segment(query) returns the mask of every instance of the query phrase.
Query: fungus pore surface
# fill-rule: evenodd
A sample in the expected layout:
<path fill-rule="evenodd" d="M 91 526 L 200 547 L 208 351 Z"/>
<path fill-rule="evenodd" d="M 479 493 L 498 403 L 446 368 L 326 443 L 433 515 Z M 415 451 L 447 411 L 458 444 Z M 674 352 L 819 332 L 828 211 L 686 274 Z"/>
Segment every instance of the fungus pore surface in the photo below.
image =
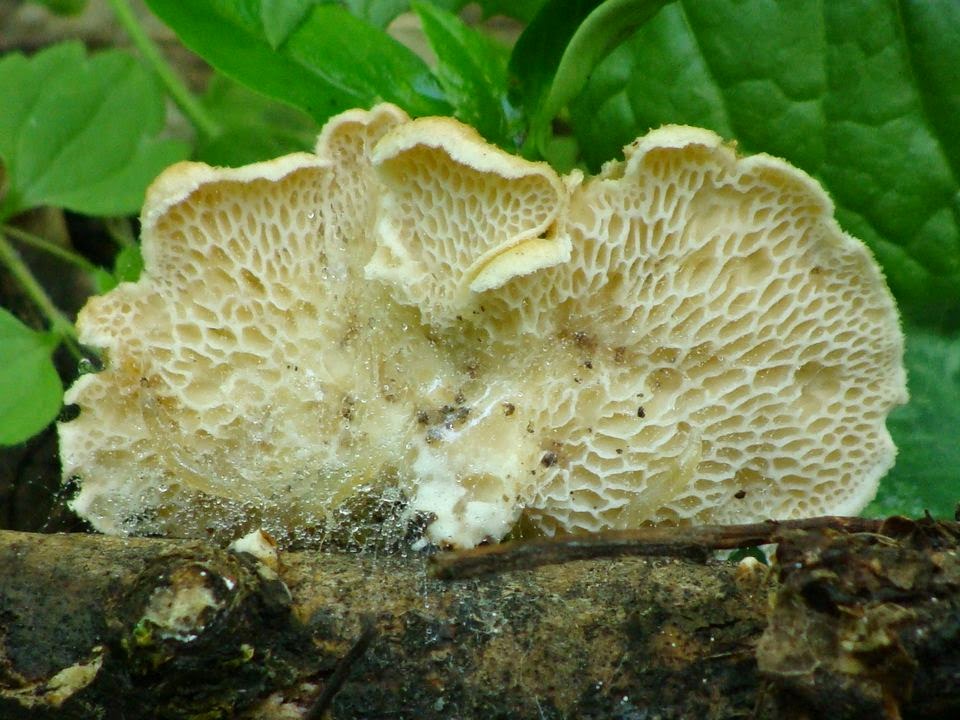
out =
<path fill-rule="evenodd" d="M 102 532 L 228 537 L 262 526 L 286 545 L 323 537 L 357 496 L 389 498 L 437 544 L 465 547 L 507 535 L 517 524 L 549 534 L 632 527 L 652 523 L 744 522 L 828 513 L 856 513 L 870 500 L 896 452 L 884 423 L 890 408 L 906 400 L 901 334 L 893 300 L 868 249 L 837 226 L 830 201 L 813 178 L 765 154 L 741 159 L 711 131 L 667 126 L 638 139 L 596 177 L 559 176 L 547 166 L 508 155 L 451 118 L 410 119 L 392 105 L 333 117 L 320 135 L 315 151 L 230 170 L 183 162 L 166 170 L 149 190 L 141 220 L 145 269 L 141 279 L 90 300 L 77 319 L 82 341 L 105 353 L 105 369 L 79 378 L 66 397 L 81 408 L 78 418 L 59 425 L 64 476 L 78 480 L 74 509 Z"/>

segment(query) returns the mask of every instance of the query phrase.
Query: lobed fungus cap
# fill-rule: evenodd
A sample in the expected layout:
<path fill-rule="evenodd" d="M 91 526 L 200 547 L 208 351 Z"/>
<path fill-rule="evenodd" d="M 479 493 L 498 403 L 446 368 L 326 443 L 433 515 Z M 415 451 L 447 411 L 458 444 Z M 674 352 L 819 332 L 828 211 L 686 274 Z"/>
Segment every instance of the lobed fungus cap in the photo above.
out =
<path fill-rule="evenodd" d="M 80 378 L 67 395 L 81 415 L 59 426 L 64 474 L 81 482 L 73 507 L 103 532 L 234 536 L 261 526 L 287 544 L 332 526 L 357 493 L 399 499 L 435 543 L 465 547 L 503 536 L 520 521 L 547 534 L 630 527 L 646 523 L 737 522 L 828 513 L 856 513 L 870 500 L 896 452 L 884 423 L 890 408 L 906 400 L 901 334 L 894 303 L 869 250 L 838 228 L 829 199 L 812 177 L 765 154 L 741 159 L 712 132 L 673 125 L 656 130 L 625 148 L 625 161 L 608 163 L 598 177 L 558 176 L 551 168 L 506 154 L 451 118 L 410 119 L 391 104 L 335 116 L 323 129 L 314 154 L 298 154 L 234 170 L 179 163 L 157 178 L 143 209 L 144 277 L 90 301 L 77 320 L 83 342 L 105 349 L 106 369 Z"/>

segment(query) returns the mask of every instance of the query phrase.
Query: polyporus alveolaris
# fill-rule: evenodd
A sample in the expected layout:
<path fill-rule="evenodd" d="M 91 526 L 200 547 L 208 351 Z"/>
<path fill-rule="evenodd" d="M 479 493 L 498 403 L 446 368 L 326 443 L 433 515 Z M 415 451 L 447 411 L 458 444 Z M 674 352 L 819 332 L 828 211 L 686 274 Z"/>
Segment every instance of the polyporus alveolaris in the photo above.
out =
<path fill-rule="evenodd" d="M 901 334 L 893 301 L 867 248 L 837 228 L 830 201 L 814 180 L 781 160 L 762 155 L 741 159 L 711 131 L 667 126 L 639 139 L 595 178 L 556 175 L 548 166 L 507 155 L 452 119 L 411 120 L 391 105 L 332 118 L 318 140 L 316 154 L 296 154 L 234 170 L 183 163 L 168 169 L 150 189 L 143 212 L 144 277 L 90 301 L 78 320 L 83 342 L 106 350 L 106 370 L 79 378 L 66 399 L 81 406 L 79 418 L 60 425 L 64 473 L 81 481 L 72 506 L 102 532 L 200 535 L 262 526 L 284 539 L 330 522 L 357 488 L 398 488 L 410 515 L 433 517 L 425 532 L 432 541 L 465 547 L 506 534 L 522 515 L 545 533 L 631 527 L 644 523 L 731 522 L 860 511 L 896 454 L 884 422 L 891 407 L 906 400 Z"/>

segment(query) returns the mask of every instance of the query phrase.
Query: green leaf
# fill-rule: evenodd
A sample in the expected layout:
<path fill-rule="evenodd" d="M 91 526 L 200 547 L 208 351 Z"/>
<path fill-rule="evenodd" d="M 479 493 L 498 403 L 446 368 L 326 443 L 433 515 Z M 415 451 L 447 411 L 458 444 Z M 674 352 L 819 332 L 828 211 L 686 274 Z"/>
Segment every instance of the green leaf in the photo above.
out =
<path fill-rule="evenodd" d="M 549 136 L 549 124 L 565 105 L 580 93 L 598 63 L 636 28 L 651 18 L 668 0 L 548 0 L 518 40 L 510 61 L 510 70 L 518 85 L 522 104 L 529 119 L 532 142 L 542 155 Z"/>
<path fill-rule="evenodd" d="M 138 280 L 143 268 L 143 260 L 139 244 L 132 244 L 123 247 L 114 259 L 114 268 L 112 273 L 100 267 L 93 274 L 93 278 L 95 289 L 98 294 L 103 294 L 114 288 L 122 282 L 134 282 Z"/>
<path fill-rule="evenodd" d="M 783 157 L 818 178 L 833 196 L 842 226 L 871 245 L 906 315 L 923 323 L 955 328 L 960 326 L 960 127 L 956 122 L 960 105 L 960 5 L 943 2 L 863 0 L 829 3 L 812 0 L 772 3 L 761 0 L 683 0 L 667 7 L 597 66 L 579 97 L 570 104 L 571 120 L 585 159 L 593 167 L 618 154 L 623 145 L 662 123 L 684 123 L 710 127 L 750 152 L 764 151 Z"/>
<path fill-rule="evenodd" d="M 36 434 L 54 420 L 62 404 L 63 386 L 50 356 L 59 344 L 55 334 L 33 331 L 4 309 L 0 308 L 0 445 L 13 445 L 24 441 Z"/>
<path fill-rule="evenodd" d="M 203 140 L 197 145 L 196 158 L 216 166 L 239 166 L 276 157 L 291 152 L 312 150 L 320 127 L 308 116 L 295 108 L 255 92 L 219 74 L 213 74 L 202 102 L 210 114 L 218 119 L 222 131 L 215 137 Z"/>
<path fill-rule="evenodd" d="M 881 482 L 877 498 L 867 509 L 867 514 L 874 516 L 901 514 L 918 517 L 926 510 L 939 517 L 952 517 L 956 506 L 960 501 L 960 335 L 947 336 L 915 327 L 908 327 L 905 359 L 908 372 L 908 382 L 911 398 L 908 404 L 894 411 L 888 421 L 888 426 L 899 450 L 895 467 Z"/>
<path fill-rule="evenodd" d="M 144 262 L 139 244 L 132 244 L 121 249 L 114 261 L 114 275 L 118 282 L 136 282 L 139 278 L 144 266 Z"/>
<path fill-rule="evenodd" d="M 114 50 L 87 57 L 81 44 L 67 43 L 51 47 L 28 59 L 17 53 L 0 60 L 0 154 L 7 171 L 9 191 L 0 209 L 0 221 L 24 210 L 43 205 L 56 206 L 91 215 L 117 215 L 135 213 L 141 207 L 146 186 L 164 167 L 185 157 L 189 150 L 186 144 L 159 138 L 165 115 L 163 95 L 151 75 L 128 53 Z"/>
<path fill-rule="evenodd" d="M 368 107 L 382 100 L 394 102 L 415 116 L 447 113 L 449 108 L 436 81 L 422 60 L 383 31 L 353 16 L 343 6 L 326 4 L 315 5 L 275 51 L 271 46 L 257 0 L 146 0 L 151 9 L 175 31 L 183 42 L 225 75 L 263 94 L 302 109 L 320 124 L 334 114 L 353 107 Z"/>
<path fill-rule="evenodd" d="M 492 39 L 462 22 L 457 16 L 424 2 L 413 2 L 412 7 L 420 19 L 424 33 L 438 59 L 438 65 L 435 73 L 448 99 L 453 106 L 455 116 L 473 127 L 488 140 L 515 150 L 519 144 L 512 139 L 511 119 L 515 114 L 511 112 L 506 100 L 507 82 L 507 50 Z"/>
<path fill-rule="evenodd" d="M 113 273 L 103 267 L 98 267 L 91 272 L 91 277 L 95 294 L 104 294 L 115 288 L 119 284 Z"/>

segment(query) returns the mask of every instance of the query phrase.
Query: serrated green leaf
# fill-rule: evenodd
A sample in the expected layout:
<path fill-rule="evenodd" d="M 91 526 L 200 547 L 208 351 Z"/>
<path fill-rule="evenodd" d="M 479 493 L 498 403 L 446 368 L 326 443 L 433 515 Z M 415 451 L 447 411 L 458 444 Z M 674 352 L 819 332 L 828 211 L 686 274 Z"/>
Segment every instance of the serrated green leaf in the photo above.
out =
<path fill-rule="evenodd" d="M 706 126 L 738 142 L 746 152 L 766 152 L 783 157 L 820 179 L 836 201 L 838 218 L 845 229 L 866 241 L 875 252 L 905 313 L 919 322 L 957 328 L 960 324 L 960 126 L 957 121 L 960 98 L 960 6 L 946 2 L 870 0 L 824 3 L 814 0 L 772 3 L 761 0 L 685 0 L 670 5 L 595 68 L 584 90 L 570 106 L 572 124 L 587 162 L 594 167 L 619 153 L 622 146 L 651 128 L 668 122 Z"/>
<path fill-rule="evenodd" d="M 415 116 L 447 113 L 449 108 L 438 85 L 423 61 L 383 31 L 355 17 L 344 6 L 316 4 L 276 51 L 270 46 L 260 13 L 260 4 L 255 0 L 146 0 L 151 9 L 175 31 L 183 42 L 225 75 L 261 93 L 300 108 L 320 124 L 335 113 L 354 107 L 368 107 L 381 100 L 393 101 Z"/>
<path fill-rule="evenodd" d="M 240 166 L 294 152 L 312 150 L 320 127 L 308 116 L 295 108 L 255 92 L 219 74 L 213 74 L 202 102 L 207 111 L 220 122 L 221 131 L 216 137 L 203 139 L 197 146 L 196 159 L 218 166 Z"/>
<path fill-rule="evenodd" d="M 0 308 L 0 445 L 13 445 L 24 441 L 39 432 L 54 420 L 62 404 L 63 387 L 50 356 L 59 343 L 53 334 L 33 331 L 4 309 Z"/>
<path fill-rule="evenodd" d="M 449 101 L 453 106 L 455 116 L 473 127 L 488 140 L 514 150 L 521 144 L 514 139 L 510 120 L 515 116 L 507 102 L 507 50 L 487 36 L 462 22 L 457 16 L 424 2 L 413 2 L 412 7 L 420 19 L 423 31 L 438 59 L 438 65 L 435 73 Z"/>
<path fill-rule="evenodd" d="M 186 144 L 157 137 L 164 126 L 164 98 L 155 81 L 130 54 L 118 50 L 103 52 L 88 58 L 81 44 L 67 43 L 48 48 L 29 59 L 17 53 L 0 60 L 0 155 L 5 165 L 10 188 L 0 210 L 0 219 L 42 205 L 56 206 L 91 215 L 117 215 L 134 213 L 140 208 L 147 185 L 164 167 L 187 156 L 189 149 Z"/>
<path fill-rule="evenodd" d="M 894 468 L 881 482 L 877 498 L 867 509 L 867 514 L 874 516 L 897 514 L 918 517 L 926 510 L 938 517 L 952 517 L 960 498 L 960 335 L 947 336 L 915 327 L 907 327 L 905 359 L 911 398 L 908 404 L 893 411 L 887 423 L 899 451 Z"/>

